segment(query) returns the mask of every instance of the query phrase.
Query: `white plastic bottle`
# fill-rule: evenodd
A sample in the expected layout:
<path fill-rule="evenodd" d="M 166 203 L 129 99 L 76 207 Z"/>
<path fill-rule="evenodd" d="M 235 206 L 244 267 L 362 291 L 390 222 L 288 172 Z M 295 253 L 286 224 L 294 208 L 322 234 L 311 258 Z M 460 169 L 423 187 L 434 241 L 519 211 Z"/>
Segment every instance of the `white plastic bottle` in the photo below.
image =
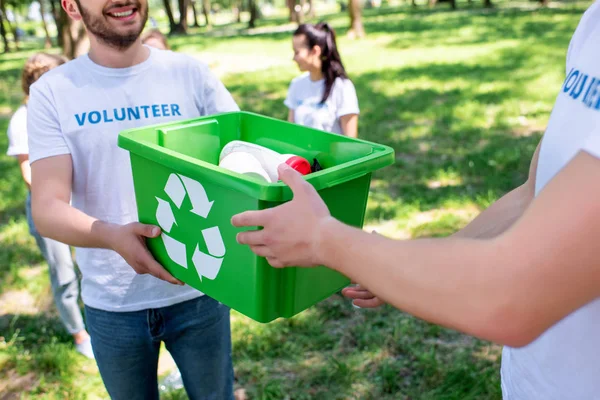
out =
<path fill-rule="evenodd" d="M 219 159 L 219 166 L 241 173 L 250 174 L 264 179 L 268 182 L 273 183 L 279 181 L 278 169 L 279 164 L 286 163 L 301 173 L 305 175 L 311 172 L 310 163 L 305 159 L 296 155 L 288 154 L 284 155 L 262 146 L 247 142 L 237 140 L 229 143 L 222 149 Z"/>

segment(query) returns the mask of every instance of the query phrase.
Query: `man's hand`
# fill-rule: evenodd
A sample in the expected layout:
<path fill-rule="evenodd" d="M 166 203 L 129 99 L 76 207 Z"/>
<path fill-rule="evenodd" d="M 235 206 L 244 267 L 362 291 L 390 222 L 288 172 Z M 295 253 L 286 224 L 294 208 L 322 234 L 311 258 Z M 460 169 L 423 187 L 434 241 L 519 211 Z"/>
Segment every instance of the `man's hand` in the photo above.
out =
<path fill-rule="evenodd" d="M 290 186 L 294 195 L 292 200 L 280 206 L 260 211 L 249 211 L 236 215 L 232 219 L 232 224 L 237 227 L 263 227 L 263 230 L 240 232 L 237 237 L 238 243 L 249 245 L 252 251 L 258 255 L 266 258 L 272 267 L 299 266 L 309 267 L 322 264 L 319 255 L 319 245 L 321 228 L 330 221 L 335 220 L 331 217 L 327 207 L 314 188 L 303 179 L 302 175 L 285 164 L 280 164 L 278 172 L 283 182 Z"/>
<path fill-rule="evenodd" d="M 356 306 L 363 308 L 376 308 L 386 303 L 380 299 L 375 295 L 365 288 L 360 285 L 349 287 L 343 289 L 342 294 L 346 297 L 353 299 L 352 303 Z"/>
<path fill-rule="evenodd" d="M 111 235 L 109 242 L 112 249 L 121 255 L 130 266 L 139 274 L 149 274 L 155 277 L 173 284 L 182 285 L 184 283 L 176 279 L 168 272 L 153 258 L 146 245 L 145 238 L 154 238 L 159 236 L 161 232 L 160 228 L 156 226 L 143 224 L 136 222 L 125 225 L 119 225 L 113 226 L 110 230 Z"/>

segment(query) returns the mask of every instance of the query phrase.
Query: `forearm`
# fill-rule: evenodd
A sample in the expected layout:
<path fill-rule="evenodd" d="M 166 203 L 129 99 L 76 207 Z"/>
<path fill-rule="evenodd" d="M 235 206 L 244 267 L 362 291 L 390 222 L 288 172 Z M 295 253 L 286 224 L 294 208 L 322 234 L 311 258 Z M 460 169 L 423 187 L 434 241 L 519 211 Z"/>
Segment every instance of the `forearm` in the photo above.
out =
<path fill-rule="evenodd" d="M 24 181 L 28 187 L 29 189 L 31 186 L 31 167 L 29 163 L 29 159 L 28 154 L 21 154 L 17 156 L 17 157 L 19 164 L 21 174 Z"/>
<path fill-rule="evenodd" d="M 28 163 L 22 163 L 21 166 L 21 174 L 24 181 L 28 187 L 31 187 L 31 171 L 29 166 Z"/>
<path fill-rule="evenodd" d="M 344 135 L 353 138 L 358 138 L 358 115 L 354 114 L 349 115 L 345 115 L 340 118 L 340 124 Z"/>
<path fill-rule="evenodd" d="M 456 238 L 493 238 L 503 233 L 515 223 L 521 216 L 527 208 L 530 203 L 533 196 L 527 185 L 523 185 L 508 193 L 494 203 L 482 212 L 465 227 L 452 236 Z"/>
<path fill-rule="evenodd" d="M 42 236 L 50 238 L 75 247 L 106 248 L 112 248 L 112 244 L 111 240 L 114 236 L 114 231 L 116 225 L 103 222 L 84 213 L 71 206 L 70 204 L 59 199 L 43 199 L 37 200 L 34 194 L 32 207 L 33 211 L 33 216 L 36 228 Z"/>
<path fill-rule="evenodd" d="M 323 228 L 322 243 L 319 252 L 322 263 L 337 270 L 370 290 L 386 302 L 420 318 L 490 340 L 507 343 L 511 341 L 513 333 L 501 329 L 510 325 L 501 320 L 509 317 L 517 330 L 521 320 L 513 314 L 508 314 L 505 310 L 513 310 L 513 300 L 518 300 L 520 296 L 512 295 L 516 277 L 505 273 L 506 255 L 494 240 L 481 240 L 460 238 L 428 239 L 398 242 L 376 235 L 372 235 L 332 220 Z"/>

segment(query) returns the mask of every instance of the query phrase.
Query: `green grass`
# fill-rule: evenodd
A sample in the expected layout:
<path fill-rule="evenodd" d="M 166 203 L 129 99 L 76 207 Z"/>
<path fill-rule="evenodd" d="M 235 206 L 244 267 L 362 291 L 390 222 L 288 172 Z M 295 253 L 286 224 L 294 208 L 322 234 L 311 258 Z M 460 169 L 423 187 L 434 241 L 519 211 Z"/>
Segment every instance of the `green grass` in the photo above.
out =
<path fill-rule="evenodd" d="M 525 179 L 530 158 L 540 138 L 564 75 L 564 61 L 569 39 L 588 3 L 555 3 L 556 7 L 540 10 L 531 3 L 500 3 L 490 11 L 460 2 L 458 11 L 452 13 L 444 3 L 433 9 L 404 7 L 365 11 L 366 40 L 352 42 L 345 37 L 347 16 L 335 13 L 326 18 L 338 29 L 340 50 L 349 73 L 356 86 L 361 109 L 359 136 L 394 147 L 397 164 L 374 174 L 367 212 L 366 227 L 396 238 L 444 236 L 463 226 L 479 211 Z M 346 300 L 337 295 L 291 319 L 262 325 L 233 312 L 233 346 L 237 388 L 244 388 L 251 399 L 499 399 L 500 347 L 424 322 L 389 307 L 373 310 L 355 310 Z M 0 389 L 29 398 L 65 399 L 107 398 L 95 365 L 75 353 L 53 310 L 45 266 L 28 232 L 24 212 L 25 189 L 14 160 L 2 155 L 0 159 L 0 365 Z M 171 38 L 172 47 L 206 60 L 222 78 L 242 108 L 284 119 L 287 112 L 282 103 L 290 80 L 298 73 L 291 60 L 290 32 L 245 32 L 242 25 L 231 24 L 208 31 L 203 28 L 192 30 L 192 36 Z M 34 51 L 35 42 L 27 42 L 23 51 L 0 56 L 0 131 L 6 131 L 9 116 L 21 102 L 19 75 L 23 60 Z M 164 396 L 172 400 L 186 398 L 181 390 Z M 259 28 L 269 28 L 282 19 L 259 23 Z M 0 134 L 0 149 L 6 148 L 6 137 Z"/>

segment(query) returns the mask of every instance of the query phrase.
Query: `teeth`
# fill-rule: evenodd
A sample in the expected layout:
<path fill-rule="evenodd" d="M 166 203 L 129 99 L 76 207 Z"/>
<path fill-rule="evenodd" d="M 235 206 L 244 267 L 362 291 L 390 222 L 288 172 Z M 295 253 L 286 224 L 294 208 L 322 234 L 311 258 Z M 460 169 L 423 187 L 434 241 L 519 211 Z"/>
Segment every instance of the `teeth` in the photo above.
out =
<path fill-rule="evenodd" d="M 133 10 L 128 11 L 119 13 L 113 13 L 111 14 L 117 17 L 125 17 L 131 15 L 133 12 Z"/>

